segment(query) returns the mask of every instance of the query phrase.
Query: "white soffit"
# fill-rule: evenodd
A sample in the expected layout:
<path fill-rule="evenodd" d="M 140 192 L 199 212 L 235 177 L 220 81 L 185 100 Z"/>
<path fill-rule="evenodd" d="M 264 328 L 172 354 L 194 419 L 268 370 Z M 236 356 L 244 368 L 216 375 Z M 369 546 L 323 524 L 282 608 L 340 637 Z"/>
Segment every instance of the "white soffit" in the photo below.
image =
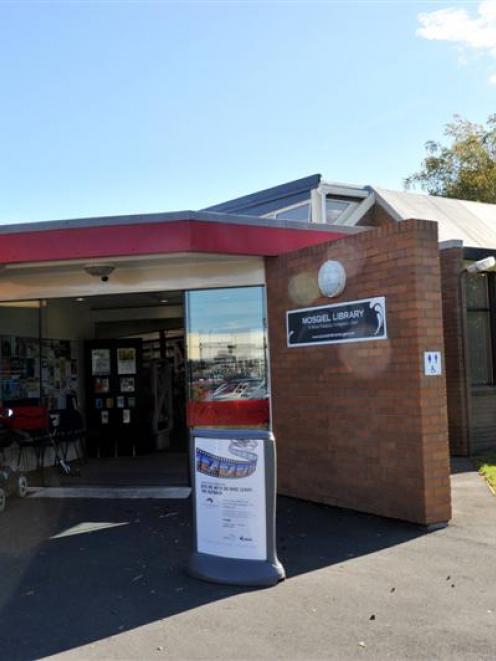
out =
<path fill-rule="evenodd" d="M 374 188 L 378 203 L 382 206 L 398 220 L 414 219 L 434 221 L 438 223 L 439 241 L 461 240 L 465 246 L 496 249 L 496 205 L 476 202 L 452 199 L 415 193 L 392 191 L 386 189 Z"/>
<path fill-rule="evenodd" d="M 229 256 L 206 254 L 185 253 L 166 256 L 160 259 L 134 261 L 103 260 L 115 265 L 115 269 L 107 282 L 102 282 L 100 278 L 92 276 L 85 272 L 84 267 L 88 262 L 84 261 L 64 264 L 8 266 L 0 272 L 0 301 L 7 301 L 74 297 L 141 292 L 165 291 L 260 285 L 265 283 L 264 259 L 260 257 Z"/>

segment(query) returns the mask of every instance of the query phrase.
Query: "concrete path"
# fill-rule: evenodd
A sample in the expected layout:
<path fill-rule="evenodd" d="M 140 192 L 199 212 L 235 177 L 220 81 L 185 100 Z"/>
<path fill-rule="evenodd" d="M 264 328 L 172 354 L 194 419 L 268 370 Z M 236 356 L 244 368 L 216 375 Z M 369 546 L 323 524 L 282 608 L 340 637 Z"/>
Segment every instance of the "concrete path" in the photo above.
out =
<path fill-rule="evenodd" d="M 479 476 L 462 463 L 453 476 L 454 518 L 450 528 L 426 534 L 415 526 L 284 498 L 279 500 L 279 551 L 288 573 L 288 580 L 271 590 L 245 590 L 197 582 L 184 575 L 183 568 L 191 534 L 189 501 L 32 500 L 12 501 L 0 521 L 0 658 L 10 661 L 51 657 L 59 659 L 478 659 L 496 659 L 496 500 Z"/>

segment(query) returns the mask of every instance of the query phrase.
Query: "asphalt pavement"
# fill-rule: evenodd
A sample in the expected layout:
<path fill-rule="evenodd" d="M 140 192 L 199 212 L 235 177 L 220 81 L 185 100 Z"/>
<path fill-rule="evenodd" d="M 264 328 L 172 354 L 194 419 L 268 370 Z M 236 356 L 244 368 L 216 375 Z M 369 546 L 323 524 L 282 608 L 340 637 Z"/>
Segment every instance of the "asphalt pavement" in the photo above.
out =
<path fill-rule="evenodd" d="M 12 661 L 52 657 L 66 659 L 496 659 L 496 499 L 467 462 L 460 462 L 453 477 L 454 519 L 448 528 L 429 533 L 414 525 L 280 497 L 278 505 L 278 549 L 289 578 L 270 589 L 244 589 L 199 582 L 187 576 L 183 571 L 191 537 L 190 501 L 124 500 L 11 500 L 0 520 L 0 660 Z"/>

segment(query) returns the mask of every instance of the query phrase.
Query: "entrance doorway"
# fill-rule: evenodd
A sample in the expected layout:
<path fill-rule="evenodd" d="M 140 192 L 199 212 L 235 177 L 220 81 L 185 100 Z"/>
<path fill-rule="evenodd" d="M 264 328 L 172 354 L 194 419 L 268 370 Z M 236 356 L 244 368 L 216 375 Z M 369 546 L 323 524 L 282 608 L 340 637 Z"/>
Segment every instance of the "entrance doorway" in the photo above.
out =
<path fill-rule="evenodd" d="M 13 410 L 20 421 L 23 413 L 41 407 L 49 412 L 51 444 L 46 441 L 22 457 L 21 471 L 37 469 L 30 474 L 30 481 L 48 486 L 148 487 L 188 484 L 185 371 L 185 338 L 183 293 L 176 291 L 95 296 L 0 304 L 1 378 L 2 406 Z M 69 463 L 78 459 L 78 475 L 65 476 L 54 470 L 45 470 L 55 451 Z M 11 463 L 18 463 L 17 448 L 12 448 Z M 76 439 L 76 427 L 84 431 L 84 438 Z"/>
<path fill-rule="evenodd" d="M 189 485 L 188 454 L 188 430 L 195 427 L 268 429 L 270 418 L 264 287 L 254 286 L 181 291 L 120 293 L 0 303 L 1 406 L 14 410 L 14 420 L 24 421 L 37 411 L 40 428 L 33 429 L 32 418 L 27 430 L 34 441 L 23 454 L 8 448 L 2 459 L 15 467 L 22 455 L 21 472 L 32 471 L 30 481 L 48 486 L 117 487 L 173 487 Z M 44 468 L 55 465 L 61 458 L 68 464 L 78 459 L 79 475 L 66 476 Z"/>

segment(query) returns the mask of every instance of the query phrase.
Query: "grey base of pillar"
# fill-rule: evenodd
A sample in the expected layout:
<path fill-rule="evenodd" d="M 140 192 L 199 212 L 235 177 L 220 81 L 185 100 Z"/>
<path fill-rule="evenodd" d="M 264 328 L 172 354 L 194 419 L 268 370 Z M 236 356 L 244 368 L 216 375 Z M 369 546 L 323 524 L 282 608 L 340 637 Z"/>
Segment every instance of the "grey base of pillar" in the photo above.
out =
<path fill-rule="evenodd" d="M 189 559 L 187 570 L 190 575 L 196 578 L 210 582 L 252 587 L 268 587 L 273 586 L 285 578 L 285 570 L 278 560 L 275 565 L 267 561 L 243 560 L 220 557 L 201 553 L 192 553 Z"/>

